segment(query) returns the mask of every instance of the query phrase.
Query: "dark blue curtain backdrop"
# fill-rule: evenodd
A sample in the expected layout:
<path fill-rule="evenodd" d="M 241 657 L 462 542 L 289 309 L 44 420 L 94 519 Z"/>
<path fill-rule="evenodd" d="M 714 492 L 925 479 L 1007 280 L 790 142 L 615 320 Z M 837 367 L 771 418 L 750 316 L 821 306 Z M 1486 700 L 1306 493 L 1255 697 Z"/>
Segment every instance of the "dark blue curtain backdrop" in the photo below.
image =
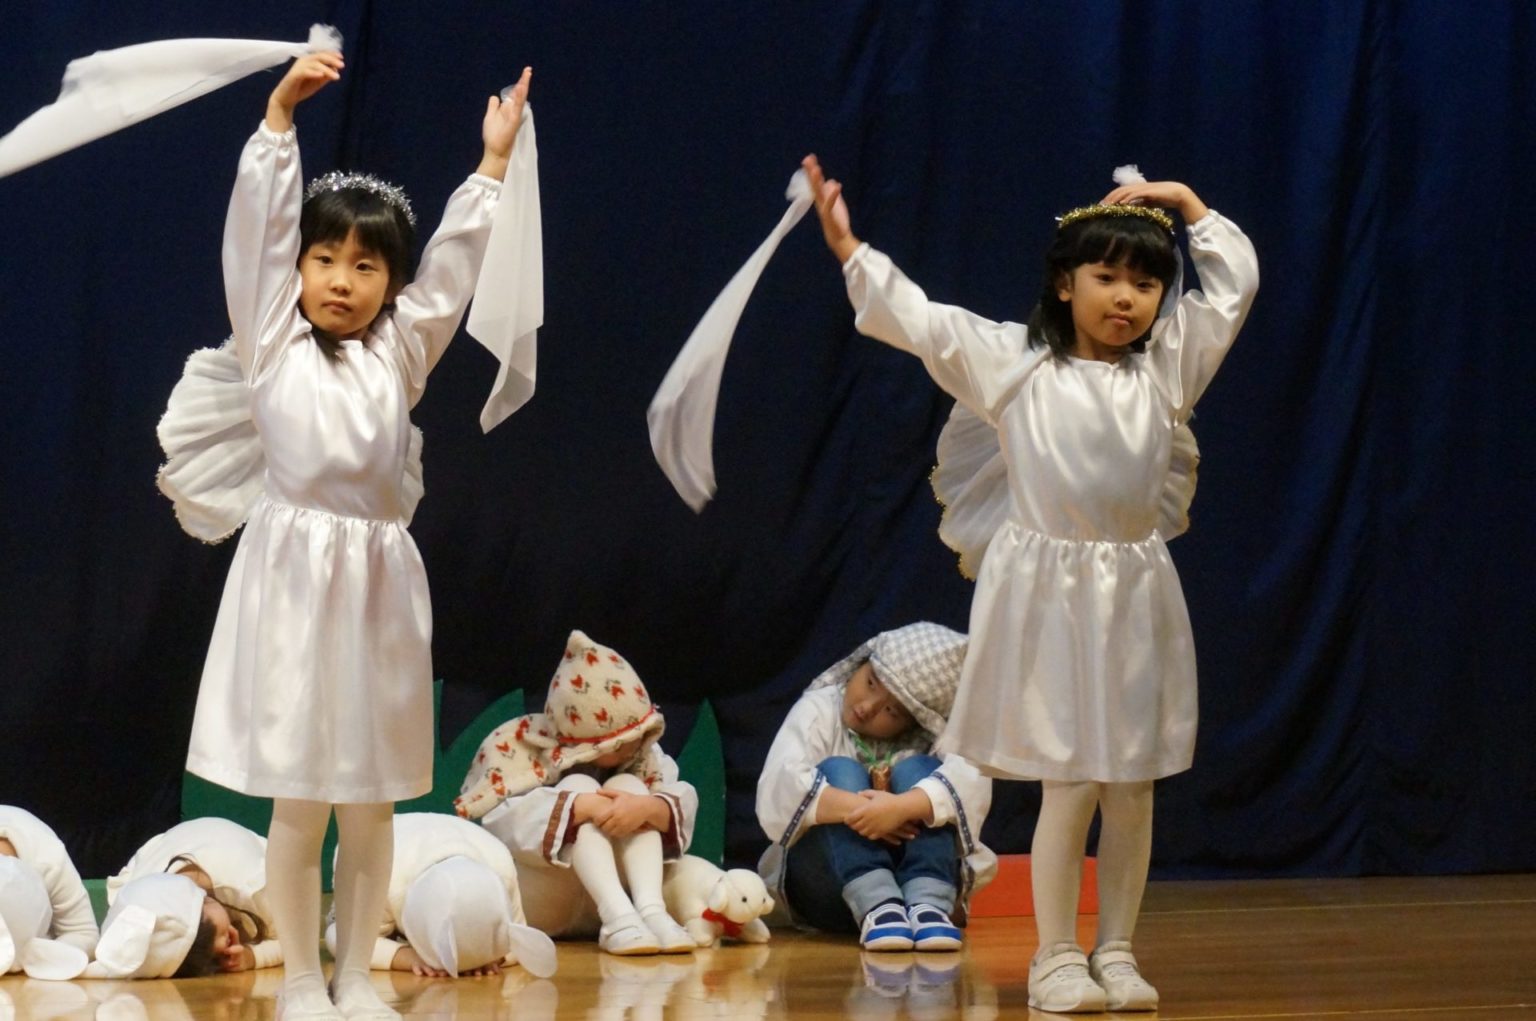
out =
<path fill-rule="evenodd" d="M 875 631 L 923 617 L 964 628 L 971 589 L 934 535 L 939 513 L 926 481 L 948 402 L 914 359 L 856 335 L 838 271 L 810 222 L 786 240 L 743 318 L 724 380 L 715 445 L 721 494 L 700 517 L 683 506 L 652 461 L 643 411 L 696 318 L 783 211 L 782 186 L 808 150 L 845 181 L 857 232 L 892 255 L 933 296 L 1000 319 L 1025 317 L 1055 213 L 1102 196 L 1118 162 L 1187 182 L 1255 239 L 1265 279 L 1248 325 L 1195 421 L 1205 457 L 1192 531 L 1174 544 L 1196 628 L 1203 688 L 1195 769 L 1160 785 L 1154 868 L 1160 876 L 1352 875 L 1536 869 L 1533 552 L 1532 178 L 1536 5 L 1498 2 L 1055 2 L 191 3 L 152 4 L 13 4 L 0 8 L 0 132 L 54 98 L 67 60 L 100 49 L 177 35 L 303 39 L 312 20 L 335 22 L 347 37 L 347 75 L 298 112 L 306 171 L 366 167 L 403 183 L 430 227 L 450 189 L 477 163 L 483 98 L 534 65 L 548 295 L 535 400 L 488 437 L 475 424 L 495 364 L 464 337 L 447 353 L 420 407 L 428 493 L 413 527 L 431 578 L 447 737 L 511 687 L 539 698 L 569 629 L 577 626 L 628 654 L 669 712 L 674 750 L 707 697 L 726 738 L 730 858 L 751 861 L 763 843 L 750 813 L 756 775 L 778 721 L 811 675 Z M 226 335 L 217 252 L 236 157 L 277 77 L 266 73 L 0 182 L 0 494 L 0 801 L 28 806 L 56 825 L 88 875 L 115 869 L 144 837 L 175 822 L 193 698 L 232 543 L 207 547 L 182 534 L 152 480 L 161 457 L 153 429 L 189 352 Z M 1001 852 L 1027 850 L 1036 792 L 1021 783 L 1000 789 L 987 837 Z"/>

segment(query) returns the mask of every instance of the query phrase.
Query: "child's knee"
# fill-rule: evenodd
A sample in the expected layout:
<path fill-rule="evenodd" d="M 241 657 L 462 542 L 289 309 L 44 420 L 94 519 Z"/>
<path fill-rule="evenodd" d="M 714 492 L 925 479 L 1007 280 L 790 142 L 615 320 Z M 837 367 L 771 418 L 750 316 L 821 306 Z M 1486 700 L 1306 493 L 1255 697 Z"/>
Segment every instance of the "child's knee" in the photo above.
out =
<path fill-rule="evenodd" d="M 621 773 L 611 777 L 602 784 L 603 789 L 631 794 L 646 795 L 650 793 L 643 780 L 633 774 Z"/>
<path fill-rule="evenodd" d="M 912 788 L 921 780 L 929 776 L 942 764 L 940 759 L 931 755 L 922 754 L 909 757 L 896 764 L 891 770 L 891 790 L 896 793 L 902 793 Z"/>
<path fill-rule="evenodd" d="M 568 774 L 560 779 L 554 786 L 558 790 L 571 792 L 575 794 L 595 793 L 602 787 L 595 778 L 582 774 Z"/>
<path fill-rule="evenodd" d="M 854 759 L 846 756 L 832 756 L 822 761 L 818 766 L 818 770 L 831 786 L 850 791 L 860 791 L 870 788 L 870 779 L 868 770 Z"/>

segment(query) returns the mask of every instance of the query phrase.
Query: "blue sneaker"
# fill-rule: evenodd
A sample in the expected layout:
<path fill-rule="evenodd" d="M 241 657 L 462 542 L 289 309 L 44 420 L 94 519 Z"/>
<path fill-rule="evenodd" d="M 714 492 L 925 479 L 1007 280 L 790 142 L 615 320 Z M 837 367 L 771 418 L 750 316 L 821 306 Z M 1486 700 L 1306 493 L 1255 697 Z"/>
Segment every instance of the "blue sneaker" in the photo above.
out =
<path fill-rule="evenodd" d="M 864 950 L 879 952 L 894 951 L 910 951 L 914 948 L 913 932 L 904 906 L 898 903 L 891 903 L 878 906 L 866 915 L 861 926 L 860 943 Z"/>
<path fill-rule="evenodd" d="M 929 952 L 949 952 L 961 950 L 964 935 L 944 910 L 929 904 L 916 904 L 907 909 L 916 951 Z"/>

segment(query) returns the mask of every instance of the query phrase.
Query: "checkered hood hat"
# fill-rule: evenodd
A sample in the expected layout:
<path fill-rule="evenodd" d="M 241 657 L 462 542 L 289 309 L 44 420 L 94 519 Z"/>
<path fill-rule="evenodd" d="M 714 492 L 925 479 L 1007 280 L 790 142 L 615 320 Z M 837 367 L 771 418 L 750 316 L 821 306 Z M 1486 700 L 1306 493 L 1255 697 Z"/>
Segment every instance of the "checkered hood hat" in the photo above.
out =
<path fill-rule="evenodd" d="M 878 634 L 813 680 L 807 690 L 845 684 L 863 663 L 870 662 L 877 678 L 912 715 L 917 724 L 932 738 L 937 738 L 944 728 L 952 706 L 967 646 L 967 636 L 939 624 L 919 622 Z"/>

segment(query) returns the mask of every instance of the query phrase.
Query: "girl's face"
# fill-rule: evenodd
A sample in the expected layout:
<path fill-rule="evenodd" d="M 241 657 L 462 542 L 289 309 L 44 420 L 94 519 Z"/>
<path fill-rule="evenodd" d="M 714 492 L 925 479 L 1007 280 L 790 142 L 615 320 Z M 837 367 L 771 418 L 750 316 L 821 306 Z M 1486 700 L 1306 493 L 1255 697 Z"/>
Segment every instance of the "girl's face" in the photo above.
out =
<path fill-rule="evenodd" d="M 845 687 L 842 706 L 842 723 L 857 734 L 879 740 L 889 740 L 898 736 L 916 724 L 911 714 L 876 676 L 871 663 L 865 662 L 855 672 Z"/>
<path fill-rule="evenodd" d="M 395 297 L 390 291 L 389 266 L 379 254 L 360 245 L 355 230 L 340 242 L 315 242 L 301 255 L 298 266 L 301 278 L 300 309 L 312 324 L 339 339 L 361 338 L 386 303 Z"/>
<path fill-rule="evenodd" d="M 637 737 L 618 746 L 614 749 L 592 760 L 595 767 L 603 769 L 617 768 L 629 762 L 639 750 L 645 739 L 644 737 Z"/>
<path fill-rule="evenodd" d="M 202 914 L 203 920 L 213 925 L 215 933 L 213 947 L 216 958 L 220 961 L 222 971 L 238 971 L 243 954 L 239 930 L 235 927 L 227 909 L 213 897 L 207 897 L 204 902 Z"/>
<path fill-rule="evenodd" d="M 1073 355 L 1088 360 L 1119 361 L 1129 345 L 1146 334 L 1154 323 L 1162 296 L 1162 283 L 1155 277 L 1122 265 L 1099 262 L 1080 265 L 1058 282 L 1058 298 L 1070 303 L 1075 335 Z"/>

